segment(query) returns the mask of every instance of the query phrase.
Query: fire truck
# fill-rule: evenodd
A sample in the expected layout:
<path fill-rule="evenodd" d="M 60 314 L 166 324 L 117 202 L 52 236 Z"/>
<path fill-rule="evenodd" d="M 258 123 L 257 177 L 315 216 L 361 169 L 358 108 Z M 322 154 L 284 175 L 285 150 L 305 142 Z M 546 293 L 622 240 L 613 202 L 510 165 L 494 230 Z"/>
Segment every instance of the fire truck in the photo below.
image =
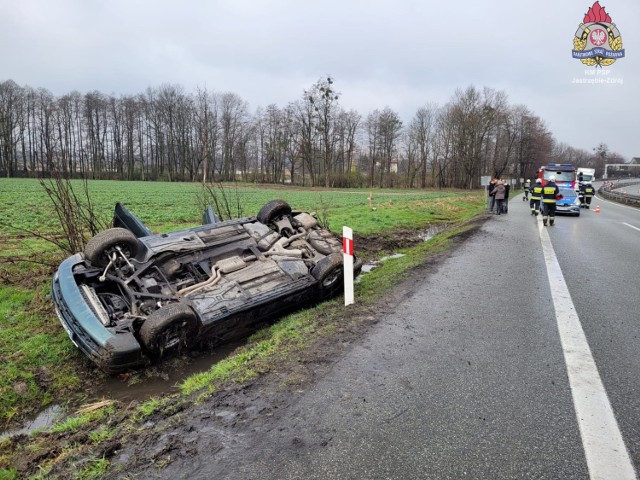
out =
<path fill-rule="evenodd" d="M 571 164 L 556 164 L 554 163 L 541 166 L 536 177 L 541 179 L 544 186 L 553 174 L 556 178 L 555 183 L 560 187 L 564 187 L 571 188 L 575 190 L 579 190 L 579 185 L 576 168 Z"/>

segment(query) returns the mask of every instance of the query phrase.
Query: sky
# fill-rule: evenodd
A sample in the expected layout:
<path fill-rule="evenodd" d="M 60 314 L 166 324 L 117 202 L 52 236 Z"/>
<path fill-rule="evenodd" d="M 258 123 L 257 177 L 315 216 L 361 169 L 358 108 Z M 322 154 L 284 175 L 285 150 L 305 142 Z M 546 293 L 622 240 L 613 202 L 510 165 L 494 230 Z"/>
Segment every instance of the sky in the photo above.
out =
<path fill-rule="evenodd" d="M 47 89 L 58 97 L 76 90 L 84 93 L 96 90 L 117 96 L 143 93 L 147 88 L 170 84 L 182 86 L 187 93 L 196 93 L 199 88 L 218 93 L 233 92 L 249 103 L 250 111 L 273 104 L 283 107 L 294 101 L 321 78 L 331 75 L 343 108 L 365 115 L 389 107 L 408 123 L 419 107 L 429 104 L 446 105 L 458 88 L 487 87 L 506 92 L 510 105 L 524 105 L 544 121 L 558 142 L 590 151 L 602 142 L 627 160 L 640 155 L 640 0 L 603 0 L 599 2 L 621 34 L 625 56 L 607 68 L 589 68 L 571 56 L 574 34 L 594 0 L 519 0 L 511 2 L 500 0 L 315 0 L 0 0 L 0 81 L 13 80 L 19 85 Z"/>

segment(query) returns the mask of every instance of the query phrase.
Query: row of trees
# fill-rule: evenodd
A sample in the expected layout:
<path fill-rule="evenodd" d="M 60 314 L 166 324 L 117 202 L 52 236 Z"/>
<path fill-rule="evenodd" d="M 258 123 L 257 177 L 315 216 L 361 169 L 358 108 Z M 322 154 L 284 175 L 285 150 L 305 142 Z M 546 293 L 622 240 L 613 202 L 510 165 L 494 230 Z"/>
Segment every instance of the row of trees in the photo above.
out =
<path fill-rule="evenodd" d="M 609 149 L 601 145 L 596 153 L 578 150 L 556 142 L 542 120 L 522 105 L 510 105 L 504 92 L 473 87 L 457 90 L 445 106 L 429 104 L 417 108 L 415 115 L 405 124 L 398 113 L 389 108 L 377 109 L 365 117 L 355 111 L 343 110 L 332 77 L 317 81 L 295 101 L 284 107 L 270 105 L 250 113 L 248 103 L 234 93 L 217 93 L 202 89 L 191 95 L 176 85 L 163 85 L 134 96 L 110 96 L 96 91 L 85 94 L 75 92 L 56 98 L 46 90 L 20 86 L 10 80 L 0 83 L 0 172 L 6 176 L 42 176 L 56 169 L 67 175 L 98 179 L 218 181 L 238 180 L 318 186 L 441 187 L 473 188 L 478 186 L 482 175 L 532 177 L 539 165 L 553 161 L 602 168 Z"/>

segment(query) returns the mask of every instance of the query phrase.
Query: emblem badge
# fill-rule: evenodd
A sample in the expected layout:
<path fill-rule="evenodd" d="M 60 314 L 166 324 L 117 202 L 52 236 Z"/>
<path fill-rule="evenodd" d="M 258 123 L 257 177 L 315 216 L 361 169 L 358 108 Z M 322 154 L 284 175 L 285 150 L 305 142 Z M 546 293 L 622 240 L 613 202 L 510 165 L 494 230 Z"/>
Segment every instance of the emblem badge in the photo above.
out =
<path fill-rule="evenodd" d="M 611 19 L 610 15 L 606 13 L 605 9 L 596 1 L 589 9 L 585 15 L 583 21 L 579 26 L 574 37 L 572 54 L 573 58 L 579 59 L 584 64 L 589 66 L 604 67 L 610 66 L 617 60 L 625 56 L 624 50 L 622 44 L 622 38 L 618 29 Z"/>

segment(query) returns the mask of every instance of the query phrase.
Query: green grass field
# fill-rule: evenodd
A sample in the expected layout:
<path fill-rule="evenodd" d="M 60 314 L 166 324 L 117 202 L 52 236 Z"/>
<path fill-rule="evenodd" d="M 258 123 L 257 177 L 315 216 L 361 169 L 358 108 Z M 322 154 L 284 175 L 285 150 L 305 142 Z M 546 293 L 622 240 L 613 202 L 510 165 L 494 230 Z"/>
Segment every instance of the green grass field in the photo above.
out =
<path fill-rule="evenodd" d="M 268 200 L 280 198 L 288 202 L 294 209 L 319 212 L 325 208 L 330 214 L 330 228 L 339 233 L 343 223 L 349 223 L 351 227 L 363 234 L 404 226 L 410 227 L 427 224 L 432 221 L 445 221 L 465 207 L 477 205 L 479 192 L 440 190 L 397 190 L 361 189 L 341 190 L 302 188 L 288 188 L 241 184 L 225 186 L 224 191 L 234 211 L 237 203 L 241 206 L 240 216 L 254 216 Z M 135 214 L 155 232 L 197 224 L 202 216 L 198 199 L 202 192 L 200 184 L 109 181 L 89 181 L 89 189 L 97 211 L 107 219 L 112 215 L 115 203 L 119 201 Z M 2 223 L 43 233 L 54 233 L 60 231 L 58 220 L 55 216 L 47 196 L 36 180 L 28 179 L 0 179 L 0 217 Z M 75 190 L 81 194 L 82 186 L 80 181 L 73 183 Z M 11 237 L 11 231 L 2 231 Z M 370 208 L 370 195 L 374 209 Z"/>
<path fill-rule="evenodd" d="M 62 231 L 49 199 L 39 183 L 30 179 L 0 179 L 0 359 L 0 432 L 16 420 L 33 413 L 52 403 L 77 396 L 96 378 L 87 374 L 86 361 L 66 336 L 55 315 L 48 295 L 51 275 L 65 255 L 52 244 L 25 232 L 32 231 L 44 236 L 58 236 Z M 420 228 L 435 223 L 457 224 L 468 220 L 484 209 L 482 191 L 422 190 L 335 190 L 242 184 L 225 186 L 225 194 L 232 205 L 241 204 L 241 216 L 254 216 L 267 201 L 280 198 L 288 202 L 294 210 L 315 211 L 327 220 L 332 231 L 340 234 L 343 225 L 351 226 L 356 234 L 363 236 L 391 232 L 399 228 Z M 202 214 L 199 198 L 204 193 L 200 184 L 108 181 L 92 181 L 88 183 L 92 200 L 100 216 L 110 220 L 116 202 L 121 202 L 156 233 L 198 225 Z M 359 284 L 357 294 L 366 300 L 382 293 L 390 280 L 386 277 L 379 285 L 373 280 Z M 410 267 L 406 259 L 397 264 L 401 269 Z M 73 187 L 81 193 L 82 184 L 78 181 Z M 29 262 L 21 262 L 16 259 L 28 257 Z"/>

